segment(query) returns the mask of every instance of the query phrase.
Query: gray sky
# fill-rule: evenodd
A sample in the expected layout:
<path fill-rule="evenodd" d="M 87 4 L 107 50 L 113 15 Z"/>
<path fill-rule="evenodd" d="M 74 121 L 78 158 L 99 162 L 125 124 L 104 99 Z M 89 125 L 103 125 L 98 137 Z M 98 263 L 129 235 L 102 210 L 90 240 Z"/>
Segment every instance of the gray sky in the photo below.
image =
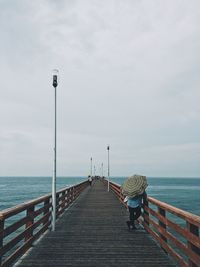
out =
<path fill-rule="evenodd" d="M 49 0 L 0 0 L 0 30 L 1 34 L 0 49 L 1 94 L 0 101 L 0 175 L 52 175 L 53 151 L 53 108 L 54 94 L 51 78 L 51 69 L 58 68 L 60 72 L 58 92 L 58 175 L 88 175 L 90 170 L 90 157 L 92 156 L 98 172 L 102 162 L 107 169 L 107 156 L 106 145 L 110 144 L 111 175 L 116 176 L 138 173 L 150 176 L 200 176 L 200 89 L 200 0 L 151 0 L 61 0 L 57 1 Z"/>

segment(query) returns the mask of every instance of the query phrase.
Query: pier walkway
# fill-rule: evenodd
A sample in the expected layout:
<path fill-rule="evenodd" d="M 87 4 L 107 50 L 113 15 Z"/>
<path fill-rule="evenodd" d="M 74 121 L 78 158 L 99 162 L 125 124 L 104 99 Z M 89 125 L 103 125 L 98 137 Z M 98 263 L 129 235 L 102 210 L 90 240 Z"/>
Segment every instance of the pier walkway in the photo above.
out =
<path fill-rule="evenodd" d="M 102 181 L 97 180 L 91 188 L 87 187 L 70 207 L 66 211 L 56 224 L 56 231 L 52 232 L 48 231 L 37 244 L 34 244 L 30 251 L 16 265 L 20 267 L 50 267 L 75 266 L 80 267 L 85 266 L 89 267 L 91 266 L 104 267 L 109 266 L 136 267 L 143 266 L 154 267 L 158 266 L 165 267 L 176 266 L 170 260 L 166 253 L 161 249 L 145 230 L 141 228 L 137 230 L 129 232 L 126 225 L 126 221 L 128 218 L 128 213 L 125 207 L 121 204 L 113 193 L 107 191 L 105 186 Z"/>

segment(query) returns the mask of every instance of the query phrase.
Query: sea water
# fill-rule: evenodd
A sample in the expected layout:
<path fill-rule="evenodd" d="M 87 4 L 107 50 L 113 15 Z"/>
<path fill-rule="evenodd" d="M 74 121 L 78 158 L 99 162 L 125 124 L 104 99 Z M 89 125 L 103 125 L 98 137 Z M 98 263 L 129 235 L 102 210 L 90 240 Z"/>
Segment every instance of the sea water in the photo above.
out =
<path fill-rule="evenodd" d="M 156 177 L 158 178 L 147 177 L 148 186 L 146 191 L 149 196 L 176 207 L 192 213 L 200 216 L 200 178 L 194 178 L 190 177 L 186 178 L 176 177 Z M 116 178 L 112 178 L 111 180 L 116 183 L 121 185 L 125 178 L 121 177 Z"/>
<path fill-rule="evenodd" d="M 25 202 L 45 195 L 51 192 L 52 177 L 0 177 L 0 211 L 17 205 Z M 86 180 L 86 177 L 58 177 L 56 181 L 56 186 L 57 190 L 77 184 Z"/>
<path fill-rule="evenodd" d="M 184 210 L 200 216 L 200 178 L 176 178 L 160 177 L 156 178 L 148 177 L 147 179 L 148 181 L 147 194 L 152 197 Z M 51 192 L 51 187 L 52 177 L 0 177 L 0 210 L 12 207 L 25 202 L 29 200 L 37 198 Z M 81 182 L 86 180 L 86 177 L 57 177 L 57 189 L 59 189 L 73 185 Z M 126 177 L 111 177 L 111 180 L 116 183 L 121 185 Z"/>

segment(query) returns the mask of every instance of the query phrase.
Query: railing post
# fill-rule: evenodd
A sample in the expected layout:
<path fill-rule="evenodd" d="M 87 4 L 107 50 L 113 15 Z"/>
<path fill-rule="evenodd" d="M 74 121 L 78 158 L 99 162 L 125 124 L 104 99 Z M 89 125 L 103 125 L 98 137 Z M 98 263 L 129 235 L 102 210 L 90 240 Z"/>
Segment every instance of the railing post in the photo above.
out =
<path fill-rule="evenodd" d="M 158 212 L 161 216 L 165 218 L 166 216 L 166 211 L 160 207 L 158 207 Z M 166 224 L 161 221 L 159 221 L 159 225 L 164 229 L 166 230 Z M 167 242 L 167 238 L 161 234 L 160 233 L 160 237 L 166 242 Z"/>
<path fill-rule="evenodd" d="M 68 205 L 70 205 L 71 201 L 71 187 L 68 192 Z"/>
<path fill-rule="evenodd" d="M 74 193 L 75 187 L 73 185 L 72 190 L 72 203 L 74 201 L 75 197 Z"/>
<path fill-rule="evenodd" d="M 78 187 L 76 185 L 75 187 L 74 191 L 75 190 L 74 194 L 75 196 L 75 200 L 77 198 L 78 192 Z"/>
<path fill-rule="evenodd" d="M 70 206 L 69 205 L 69 189 L 67 189 L 66 192 L 65 201 L 66 199 L 66 207 Z"/>
<path fill-rule="evenodd" d="M 70 194 L 71 189 L 68 189 L 67 194 L 67 201 L 68 207 L 70 204 L 70 196 L 71 192 Z"/>
<path fill-rule="evenodd" d="M 121 190 L 120 193 L 120 202 L 123 203 L 124 203 L 123 200 L 124 200 Z"/>
<path fill-rule="evenodd" d="M 158 207 L 158 213 L 165 218 L 166 216 L 166 211 L 160 207 Z M 166 230 L 166 224 L 165 224 L 161 221 L 159 219 L 159 224 L 162 228 Z M 160 232 L 159 235 L 164 242 L 167 243 L 167 239 L 164 235 L 163 236 Z M 163 249 L 165 252 L 166 253 L 168 252 L 163 248 Z"/>
<path fill-rule="evenodd" d="M 68 189 L 68 198 L 67 196 L 68 201 L 67 202 L 69 207 L 70 204 L 71 199 L 70 201 L 70 199 L 71 195 L 70 197 L 71 191 L 70 193 L 71 189 Z"/>
<path fill-rule="evenodd" d="M 58 205 L 57 203 L 58 208 L 57 212 L 59 213 L 61 209 L 62 199 L 59 199 L 62 197 L 62 193 L 59 193 L 58 196 L 58 201 L 57 199 L 58 203 Z"/>
<path fill-rule="evenodd" d="M 49 212 L 49 207 L 48 206 L 50 202 L 50 201 L 49 197 L 48 199 L 44 201 L 44 205 L 45 209 L 44 207 L 44 214 L 43 212 L 44 216 Z M 43 225 L 44 225 L 48 222 L 49 218 L 48 218 L 44 221 Z"/>
<path fill-rule="evenodd" d="M 66 191 L 63 191 L 62 194 L 62 198 L 61 202 L 62 200 L 61 205 L 61 209 L 63 209 L 62 214 L 64 212 L 65 206 L 65 195 Z"/>
<path fill-rule="evenodd" d="M 59 206 L 59 195 L 61 194 L 57 193 L 56 194 L 56 220 L 58 218 Z"/>
<path fill-rule="evenodd" d="M 73 201 L 73 187 L 71 187 L 71 204 Z"/>
<path fill-rule="evenodd" d="M 28 223 L 27 221 L 26 225 L 26 229 L 31 226 L 33 225 L 34 221 L 33 212 L 34 214 L 34 206 L 30 206 L 27 210 Z M 30 239 L 33 235 L 33 229 L 30 229 L 26 235 L 25 238 L 25 242 Z"/>
<path fill-rule="evenodd" d="M 0 248 L 4 247 L 3 246 L 3 238 L 4 224 L 4 219 L 0 218 Z M 0 267 L 2 262 L 2 257 L 0 255 Z"/>
<path fill-rule="evenodd" d="M 194 235 L 199 236 L 199 228 L 196 226 L 188 222 L 187 223 L 187 227 L 188 231 Z M 187 244 L 188 242 L 188 247 L 190 250 L 194 251 L 195 254 L 200 255 L 200 249 L 188 241 Z M 188 260 L 189 267 L 198 267 L 195 263 L 194 264 L 190 258 Z"/>
<path fill-rule="evenodd" d="M 76 187 L 74 185 L 73 190 L 73 202 L 76 198 Z"/>
<path fill-rule="evenodd" d="M 149 212 L 148 212 L 145 210 L 145 206 L 148 208 L 149 207 L 149 203 L 147 199 L 147 197 L 144 201 L 143 205 L 144 205 L 143 207 L 144 211 L 144 216 L 145 214 L 144 218 L 144 222 L 147 223 L 145 224 L 149 226 L 149 222 L 146 218 L 146 217 L 149 218 Z"/>

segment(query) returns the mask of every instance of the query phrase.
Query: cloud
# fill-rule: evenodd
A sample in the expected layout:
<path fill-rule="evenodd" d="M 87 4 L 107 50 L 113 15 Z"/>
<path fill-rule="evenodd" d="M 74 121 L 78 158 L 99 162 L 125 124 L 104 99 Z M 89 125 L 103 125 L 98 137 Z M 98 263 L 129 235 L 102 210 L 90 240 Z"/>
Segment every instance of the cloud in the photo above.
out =
<path fill-rule="evenodd" d="M 0 27 L 1 33 L 0 54 L 1 58 L 0 69 L 2 78 L 0 106 L 1 136 L 0 144 L 4 149 L 0 157 L 3 164 L 0 175 L 16 174 L 47 175 L 51 172 L 53 137 L 53 116 L 54 92 L 51 83 L 51 70 L 56 67 L 60 70 L 59 85 L 57 89 L 58 99 L 58 119 L 59 173 L 63 175 L 88 174 L 90 156 L 94 156 L 96 164 L 106 163 L 106 145 L 110 143 L 112 150 L 112 175 L 128 174 L 138 169 L 148 175 L 184 175 L 184 173 L 198 176 L 200 170 L 197 165 L 198 157 L 194 160 L 193 151 L 196 156 L 199 149 L 199 128 L 198 124 L 200 113 L 198 101 L 200 96 L 199 89 L 200 54 L 199 56 L 200 38 L 199 26 L 200 20 L 200 1 L 166 1 L 106 1 L 88 0 L 64 1 L 40 0 L 34 1 L 18 0 L 11 4 L 9 1 L 0 1 Z M 22 164 L 16 164 L 15 158 L 20 148 L 22 149 L 21 159 L 27 160 L 27 154 L 30 160 L 25 169 Z M 184 156 L 171 159 L 170 153 L 166 153 L 166 147 L 175 154 Z M 182 148 L 190 144 L 189 152 Z M 162 157 L 168 162 L 169 166 L 163 163 Z"/>

